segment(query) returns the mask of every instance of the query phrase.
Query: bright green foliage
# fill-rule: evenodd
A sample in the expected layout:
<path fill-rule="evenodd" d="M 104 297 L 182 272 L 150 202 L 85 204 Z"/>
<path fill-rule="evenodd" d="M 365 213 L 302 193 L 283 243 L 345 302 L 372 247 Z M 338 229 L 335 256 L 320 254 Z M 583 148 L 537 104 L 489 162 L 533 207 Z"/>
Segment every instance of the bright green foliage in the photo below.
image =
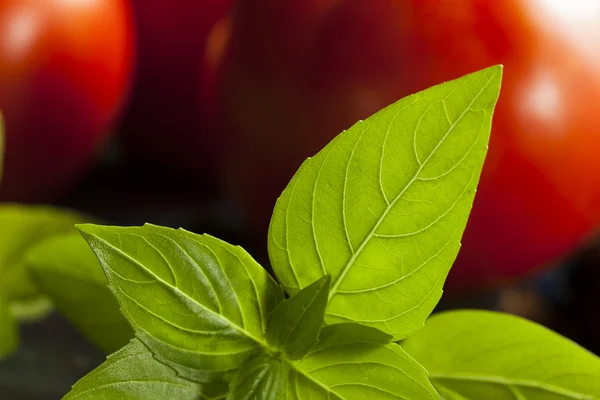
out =
<path fill-rule="evenodd" d="M 443 282 L 457 253 L 487 148 L 492 114 L 499 92 L 502 70 L 499 65 L 407 97 L 349 129 L 301 167 L 277 203 L 270 229 L 269 250 L 273 268 L 291 297 L 286 301 L 280 287 L 246 252 L 210 236 L 153 226 L 122 228 L 85 225 L 79 228 L 98 258 L 124 314 L 133 327 L 138 338 L 77 384 L 67 398 L 113 399 L 224 398 L 231 400 L 354 400 L 375 399 L 429 400 L 446 399 L 527 400 L 600 399 L 600 360 L 569 341 L 537 325 L 518 318 L 486 312 L 455 312 L 434 316 L 423 330 L 400 345 L 391 341 L 406 338 L 421 328 L 439 299 Z"/>
<path fill-rule="evenodd" d="M 324 322 L 324 314 L 327 303 L 330 284 L 330 277 L 327 275 L 303 289 L 291 298 L 280 303 L 274 310 L 269 320 L 266 333 L 267 340 L 269 344 L 283 351 L 289 359 L 295 360 L 304 357 L 317 342 Z"/>
<path fill-rule="evenodd" d="M 372 328 L 366 328 L 355 324 L 332 325 L 323 328 L 318 345 L 314 347 L 304 359 L 294 363 L 289 375 L 284 398 L 297 400 L 312 399 L 342 399 L 346 400 L 363 399 L 405 399 L 416 400 L 439 399 L 440 397 L 428 381 L 426 371 L 396 344 L 382 344 L 390 337 L 382 333 L 378 333 Z"/>
<path fill-rule="evenodd" d="M 438 314 L 429 319 L 423 330 L 404 341 L 403 347 L 428 370 L 434 385 L 447 400 L 562 400 L 576 399 L 595 400 L 600 399 L 600 359 L 574 343 L 541 326 L 518 317 L 499 313 L 484 311 L 452 311 Z"/>
<path fill-rule="evenodd" d="M 28 252 L 26 261 L 39 286 L 52 300 L 54 304 L 69 321 L 94 343 L 107 353 L 112 353 L 127 344 L 133 336 L 133 331 L 121 313 L 117 301 L 108 288 L 108 282 L 101 266 L 93 252 L 78 232 L 59 235 L 43 241 Z"/>
<path fill-rule="evenodd" d="M 116 400 L 209 399 L 248 400 L 363 400 L 367 399 L 446 400 L 600 400 L 600 359 L 570 341 L 538 325 L 513 316 L 481 311 L 448 312 L 434 316 L 416 336 L 440 297 L 442 285 L 459 248 L 487 147 L 493 110 L 499 93 L 502 67 L 495 66 L 403 99 L 342 133 L 313 158 L 304 163 L 278 201 L 269 231 L 269 253 L 275 272 L 291 297 L 287 301 L 280 286 L 243 249 L 209 236 L 150 225 L 124 228 L 87 225 L 78 226 L 91 251 L 77 234 L 64 235 L 81 217 L 53 209 L 11 206 L 0 206 L 0 359 L 15 349 L 18 340 L 15 310 L 31 313 L 23 304 L 41 304 L 38 289 L 28 272 L 29 265 L 38 283 L 68 319 L 103 349 L 110 351 L 122 347 L 135 331 L 135 338 L 80 381 L 64 399 Z M 407 338 L 401 346 L 391 341 Z"/>
<path fill-rule="evenodd" d="M 281 284 L 291 294 L 329 273 L 332 281 L 326 316 L 327 323 L 357 322 L 379 328 L 399 340 L 420 329 L 441 296 L 443 283 L 459 249 L 460 241 L 471 207 L 487 148 L 493 111 L 500 89 L 502 67 L 495 66 L 402 99 L 352 127 L 337 137 L 313 158 L 303 164 L 277 202 L 269 231 L 269 252 L 273 268 Z"/>
<path fill-rule="evenodd" d="M 438 300 L 444 280 L 457 251 L 486 151 L 492 113 L 500 87 L 501 67 L 493 67 L 403 99 L 343 133 L 314 158 L 305 162 L 278 202 L 270 228 L 269 249 L 274 270 L 292 297 L 286 301 L 280 288 L 245 251 L 208 236 L 153 226 L 124 228 L 83 225 L 80 230 L 100 260 L 112 289 L 140 341 L 153 353 L 153 359 L 172 368 L 180 377 L 199 383 L 231 378 L 228 398 L 267 399 L 440 399 L 422 366 L 391 340 L 402 338 L 421 327 Z M 323 328 L 323 321 L 335 324 Z"/>
<path fill-rule="evenodd" d="M 100 260 L 109 281 L 109 285 L 119 302 L 125 316 L 134 328 L 139 339 L 152 349 L 157 358 L 176 369 L 180 375 L 198 381 L 208 381 L 223 372 L 234 369 L 267 346 L 264 336 L 267 318 L 277 303 L 283 299 L 283 293 L 274 280 L 242 248 L 231 245 L 207 235 L 197 235 L 181 229 L 177 230 L 149 225 L 127 228 L 81 225 L 79 229 Z"/>
<path fill-rule="evenodd" d="M 31 279 L 25 261 L 26 252 L 38 242 L 50 236 L 72 230 L 75 223 L 83 221 L 81 216 L 67 211 L 54 208 L 34 206 L 23 206 L 3 203 L 0 207 L 0 298 L 7 300 L 15 316 L 30 318 L 47 310 L 47 307 L 39 307 L 48 303 L 39 298 L 39 290 Z"/>
<path fill-rule="evenodd" d="M 9 356 L 15 351 L 18 346 L 19 340 L 17 323 L 8 307 L 7 303 L 0 298 L 0 361 Z"/>
<path fill-rule="evenodd" d="M 109 285 L 117 297 L 127 318 L 135 328 L 137 336 L 152 352 L 157 360 L 168 365 L 182 377 L 195 381 L 216 379 L 221 373 L 240 367 L 230 386 L 230 399 L 246 392 L 251 399 L 274 396 L 277 388 L 286 388 L 282 395 L 294 397 L 299 392 L 350 400 L 376 395 L 393 398 L 437 399 L 437 394 L 427 380 L 425 371 L 396 344 L 388 344 L 390 336 L 373 328 L 352 324 L 343 324 L 323 329 L 318 344 L 313 338 L 321 329 L 329 285 L 329 277 L 323 278 L 285 302 L 277 284 L 244 251 L 208 236 L 200 236 L 184 231 L 152 226 L 121 228 L 83 225 L 80 230 L 101 261 L 109 280 Z M 310 354 L 297 361 L 290 360 L 305 354 L 312 347 Z M 291 357 L 274 352 L 280 348 Z M 266 327 L 266 316 L 273 315 Z"/>
<path fill-rule="evenodd" d="M 75 384 L 71 392 L 65 396 L 62 400 L 167 400 L 171 399 L 184 400 L 195 400 L 206 398 L 199 395 L 203 389 L 201 385 L 188 381 L 177 376 L 173 370 L 154 359 L 151 352 L 139 340 L 135 339 L 128 345 L 108 358 L 106 362 Z"/>
<path fill-rule="evenodd" d="M 227 400 L 277 400 L 285 386 L 285 382 L 288 366 L 283 362 L 281 358 L 264 354 L 251 360 L 239 368 L 231 383 Z"/>

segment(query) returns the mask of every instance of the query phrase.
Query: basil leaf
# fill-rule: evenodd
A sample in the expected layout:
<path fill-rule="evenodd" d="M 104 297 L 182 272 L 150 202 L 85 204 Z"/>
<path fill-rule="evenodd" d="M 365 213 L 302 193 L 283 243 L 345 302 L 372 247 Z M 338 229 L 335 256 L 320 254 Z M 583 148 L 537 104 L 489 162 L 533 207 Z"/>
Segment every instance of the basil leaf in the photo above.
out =
<path fill-rule="evenodd" d="M 19 342 L 18 327 L 17 323 L 9 309 L 7 304 L 0 298 L 0 360 L 1 360 L 9 356 L 17 349 Z"/>
<path fill-rule="evenodd" d="M 0 183 L 1 185 L 3 174 L 4 162 L 5 140 L 4 125 L 4 121 L 2 113 L 0 111 Z"/>
<path fill-rule="evenodd" d="M 324 327 L 321 332 L 318 343 L 312 349 L 313 352 L 332 346 L 357 343 L 365 343 L 385 345 L 392 341 L 392 336 L 375 328 L 354 323 L 342 323 Z"/>
<path fill-rule="evenodd" d="M 25 254 L 31 247 L 40 241 L 55 234 L 66 232 L 73 229 L 75 223 L 81 222 L 83 217 L 69 211 L 54 208 L 37 206 L 25 206 L 9 204 L 1 204 L 0 209 L 0 269 L 0 297 L 8 300 L 13 312 L 17 317 L 30 319 L 46 312 L 48 307 L 37 307 L 41 304 L 50 304 L 39 299 L 40 293 L 32 279 L 25 263 Z"/>
<path fill-rule="evenodd" d="M 432 383 L 446 399 L 532 400 L 587 399 L 600 399 L 600 359 L 571 341 L 539 325 L 516 316 L 486 311 L 451 311 L 438 314 L 429 319 L 423 330 L 404 341 L 403 348 L 428 369 Z"/>
<path fill-rule="evenodd" d="M 324 314 L 327 303 L 331 276 L 327 275 L 305 288 L 291 298 L 282 302 L 274 309 L 267 326 L 266 336 L 268 343 L 280 349 L 292 360 L 302 358 L 318 340 L 319 334 L 324 322 Z"/>
<path fill-rule="evenodd" d="M 351 321 L 373 326 L 393 335 L 396 340 L 404 338 L 421 328 L 441 296 L 443 283 L 459 249 L 460 239 L 469 214 L 487 147 L 493 110 L 499 94 L 502 66 L 495 66 L 405 98 L 358 123 L 337 137 L 313 158 L 305 161 L 277 202 L 269 230 L 269 253 L 272 265 L 280 282 L 291 295 L 328 273 L 333 277 L 325 319 L 328 324 Z"/>
<path fill-rule="evenodd" d="M 365 329 L 355 324 L 342 324 L 323 327 L 319 342 L 305 358 L 292 364 L 293 368 L 289 372 L 285 395 L 287 399 L 341 399 L 345 400 L 364 399 L 441 399 L 428 380 L 425 369 L 414 360 L 397 344 L 382 345 L 382 341 L 386 341 L 390 336 L 383 336 L 372 328 Z M 337 340 L 342 336 L 346 340 Z M 347 329 L 350 333 L 344 334 Z"/>
<path fill-rule="evenodd" d="M 265 270 L 242 249 L 207 235 L 197 235 L 180 229 L 176 230 L 149 225 L 126 228 L 83 225 L 78 227 L 101 262 L 109 281 L 109 286 L 117 298 L 125 316 L 132 325 L 138 338 L 151 348 L 157 359 L 170 365 L 182 376 L 199 381 L 213 380 L 216 374 L 237 368 L 247 359 L 268 346 L 264 337 L 267 317 L 283 296 L 281 289 Z"/>
<path fill-rule="evenodd" d="M 102 268 L 93 252 L 78 232 L 59 235 L 43 241 L 27 252 L 26 261 L 38 284 L 52 300 L 54 304 L 67 319 L 89 339 L 106 353 L 112 353 L 127 344 L 133 338 L 133 331 L 121 313 L 116 299 L 108 288 L 108 282 Z"/>
<path fill-rule="evenodd" d="M 240 368 L 239 368 L 230 385 L 228 400 L 277 400 L 285 387 L 285 380 L 287 377 L 287 368 L 280 358 L 275 358 L 265 354 L 252 359 Z"/>
<path fill-rule="evenodd" d="M 170 368 L 154 359 L 150 350 L 138 340 L 134 339 L 131 343 L 119 351 L 108 357 L 104 363 L 86 376 L 77 382 L 63 400 L 108 400 L 119 399 L 152 400 L 160 399 L 197 400 L 202 392 L 202 386 L 181 378 Z"/>

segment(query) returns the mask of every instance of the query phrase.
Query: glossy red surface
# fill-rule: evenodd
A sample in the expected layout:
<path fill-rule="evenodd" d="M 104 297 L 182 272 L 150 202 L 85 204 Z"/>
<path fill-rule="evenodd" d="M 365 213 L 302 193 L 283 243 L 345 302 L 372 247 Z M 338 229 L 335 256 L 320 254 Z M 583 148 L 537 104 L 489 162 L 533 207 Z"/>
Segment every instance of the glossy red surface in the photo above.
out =
<path fill-rule="evenodd" d="M 132 68 L 134 44 L 132 21 L 128 0 L 3 0 L 0 4 L 0 109 L 4 113 L 6 128 L 6 143 L 5 174 L 0 193 L 1 200 L 24 201 L 50 200 L 73 182 L 91 160 L 95 150 L 106 138 L 111 124 L 115 119 L 127 96 Z"/>

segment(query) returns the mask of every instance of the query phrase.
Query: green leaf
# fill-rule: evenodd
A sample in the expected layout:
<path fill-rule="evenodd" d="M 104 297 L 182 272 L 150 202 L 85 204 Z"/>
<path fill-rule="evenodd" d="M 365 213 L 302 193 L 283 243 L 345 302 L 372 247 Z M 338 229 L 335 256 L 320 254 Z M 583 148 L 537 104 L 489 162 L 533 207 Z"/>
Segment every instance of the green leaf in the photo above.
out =
<path fill-rule="evenodd" d="M 433 384 L 446 399 L 475 400 L 521 400 L 600 399 L 600 359 L 571 341 L 539 325 L 516 316 L 486 311 L 451 311 L 438 314 L 429 319 L 422 331 L 404 341 L 403 347 L 428 370 Z"/>
<path fill-rule="evenodd" d="M 190 400 L 220 398 L 215 396 L 207 397 L 199 395 L 205 390 L 202 386 L 180 378 L 172 369 L 156 360 L 149 349 L 135 338 L 130 344 L 107 358 L 103 364 L 77 382 L 63 400 L 115 400 L 152 400 L 165 399 Z M 224 392 L 227 388 L 221 385 L 220 391 Z M 207 388 L 214 392 L 215 388 Z"/>
<path fill-rule="evenodd" d="M 4 122 L 3 116 L 1 112 L 0 113 L 0 183 L 1 185 L 3 175 L 4 159 L 5 143 Z"/>
<path fill-rule="evenodd" d="M 5 302 L 0 299 L 0 360 L 1 360 L 9 356 L 17 349 L 19 342 L 18 327 L 17 323 Z"/>
<path fill-rule="evenodd" d="M 84 225 L 79 228 L 101 262 L 109 281 L 109 286 L 117 298 L 125 316 L 132 325 L 138 338 L 151 348 L 156 357 L 176 369 L 181 376 L 200 381 L 213 380 L 215 374 L 237 368 L 246 360 L 268 346 L 264 337 L 267 318 L 277 303 L 283 299 L 283 292 L 267 272 L 242 249 L 207 235 L 197 235 L 181 229 L 177 230 L 149 225 L 125 228 Z"/>
<path fill-rule="evenodd" d="M 305 161 L 277 202 L 269 231 L 269 252 L 272 266 L 280 282 L 291 295 L 328 273 L 333 277 L 325 319 L 328 324 L 351 321 L 373 326 L 391 334 L 399 341 L 420 329 L 441 296 L 443 283 L 459 249 L 461 236 L 468 218 L 487 148 L 493 111 L 500 89 L 502 66 L 495 66 L 405 98 L 358 123 L 337 137 L 313 158 Z"/>
<path fill-rule="evenodd" d="M 43 241 L 27 252 L 26 261 L 38 284 L 51 299 L 55 305 L 66 318 L 89 339 L 106 353 L 112 353 L 127 344 L 133 338 L 133 331 L 121 313 L 116 299 L 108 288 L 108 283 L 103 270 L 92 250 L 78 232 L 59 235 Z"/>
<path fill-rule="evenodd" d="M 426 371 L 397 344 L 385 344 L 391 337 L 375 329 L 354 324 L 342 324 L 324 327 L 318 343 L 305 358 L 292 364 L 293 368 L 289 372 L 284 399 L 341 399 L 345 400 L 366 399 L 402 399 L 413 400 L 439 399 L 440 397 L 428 381 Z"/>
<path fill-rule="evenodd" d="M 41 313 L 47 311 L 48 307 L 39 307 L 40 304 L 49 304 L 39 298 L 39 291 L 30 276 L 24 260 L 26 252 L 41 240 L 53 235 L 66 232 L 74 228 L 74 224 L 82 221 L 83 217 L 72 212 L 55 208 L 35 206 L 25 206 L 9 204 L 1 204 L 0 209 L 0 259 L 0 297 L 10 300 L 10 304 L 14 312 L 21 314 L 28 319 L 35 317 L 34 311 Z"/>
<path fill-rule="evenodd" d="M 280 349 L 292 360 L 303 358 L 313 345 L 317 343 L 320 332 L 324 322 L 324 314 L 327 303 L 331 277 L 327 275 L 305 288 L 291 298 L 278 304 L 272 313 L 267 326 L 266 337 L 269 344 Z"/>
<path fill-rule="evenodd" d="M 228 400 L 277 400 L 285 387 L 285 380 L 287 377 L 287 367 L 280 358 L 264 354 L 250 360 L 240 368 L 239 368 L 230 385 Z"/>
<path fill-rule="evenodd" d="M 312 349 L 313 352 L 331 346 L 349 344 L 361 342 L 384 345 L 388 344 L 393 340 L 392 336 L 382 331 L 375 328 L 354 323 L 342 323 L 324 327 L 320 335 L 318 343 Z"/>

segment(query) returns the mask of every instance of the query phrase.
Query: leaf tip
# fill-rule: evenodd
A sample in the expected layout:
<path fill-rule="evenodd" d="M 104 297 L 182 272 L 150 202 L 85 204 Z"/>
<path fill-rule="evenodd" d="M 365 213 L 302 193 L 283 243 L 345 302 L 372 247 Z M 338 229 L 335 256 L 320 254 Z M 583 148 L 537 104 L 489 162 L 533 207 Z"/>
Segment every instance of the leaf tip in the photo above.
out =
<path fill-rule="evenodd" d="M 99 225 L 91 223 L 85 223 L 81 224 L 76 224 L 75 228 L 87 243 L 91 245 L 91 241 L 95 238 L 100 238 L 106 236 L 107 232 L 112 228 L 108 226 Z"/>
<path fill-rule="evenodd" d="M 331 275 L 329 274 L 327 274 L 318 280 L 318 283 L 321 288 L 328 290 L 327 291 L 328 293 L 330 288 L 331 282 Z"/>
<path fill-rule="evenodd" d="M 498 95 L 499 93 L 501 84 L 503 77 L 503 71 L 504 67 L 503 64 L 499 64 L 492 66 L 485 69 L 482 71 L 487 71 L 490 76 L 490 81 L 493 81 L 498 87 Z"/>
<path fill-rule="evenodd" d="M 75 224 L 75 229 L 83 236 L 91 234 L 94 229 L 95 225 L 96 224 L 86 223 L 82 223 L 80 224 Z"/>
<path fill-rule="evenodd" d="M 474 73 L 476 74 L 480 73 L 491 76 L 492 78 L 496 78 L 496 76 L 499 81 L 502 77 L 504 68 L 503 64 L 497 64 L 483 69 Z"/>

